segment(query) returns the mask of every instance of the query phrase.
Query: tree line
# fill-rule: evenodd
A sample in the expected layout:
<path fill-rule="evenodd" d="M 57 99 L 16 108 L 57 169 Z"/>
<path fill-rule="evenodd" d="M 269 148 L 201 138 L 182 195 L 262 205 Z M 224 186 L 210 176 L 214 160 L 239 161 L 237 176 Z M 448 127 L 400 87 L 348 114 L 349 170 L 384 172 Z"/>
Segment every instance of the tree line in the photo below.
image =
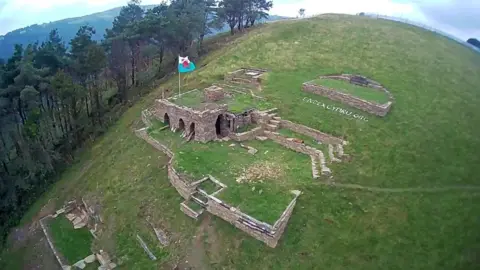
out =
<path fill-rule="evenodd" d="M 255 25 L 257 21 L 268 16 L 267 12 L 272 6 L 272 2 L 265 0 L 171 0 L 169 4 L 163 3 L 148 10 L 143 10 L 139 0 L 133 0 L 123 7 L 113 22 L 112 28 L 106 30 L 103 41 L 99 42 L 91 39 L 96 30 L 87 25 L 80 27 L 72 40 L 64 42 L 56 30 L 51 31 L 47 40 L 25 46 L 15 45 L 14 54 L 8 59 L 0 61 L 0 231 L 3 240 L 9 228 L 15 225 L 32 202 L 48 188 L 60 171 L 73 161 L 75 150 L 81 148 L 84 143 L 102 134 L 110 124 L 116 120 L 144 85 L 174 69 L 177 55 L 198 55 L 202 53 L 204 39 L 213 29 L 228 25 L 232 34 Z"/>

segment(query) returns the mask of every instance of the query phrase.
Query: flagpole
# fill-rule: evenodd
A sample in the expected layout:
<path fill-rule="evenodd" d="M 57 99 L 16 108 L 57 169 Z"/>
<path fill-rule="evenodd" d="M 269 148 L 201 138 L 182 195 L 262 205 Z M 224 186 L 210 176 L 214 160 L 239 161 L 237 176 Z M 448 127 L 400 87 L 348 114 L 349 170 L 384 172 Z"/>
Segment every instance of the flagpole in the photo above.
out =
<path fill-rule="evenodd" d="M 178 68 L 179 78 L 179 96 L 178 96 L 180 99 L 181 87 L 181 77 L 180 77 L 181 75 L 180 68 Z M 179 62 L 180 60 L 180 55 L 178 55 L 178 56 Z M 179 63 L 180 66 L 180 62 Z"/>

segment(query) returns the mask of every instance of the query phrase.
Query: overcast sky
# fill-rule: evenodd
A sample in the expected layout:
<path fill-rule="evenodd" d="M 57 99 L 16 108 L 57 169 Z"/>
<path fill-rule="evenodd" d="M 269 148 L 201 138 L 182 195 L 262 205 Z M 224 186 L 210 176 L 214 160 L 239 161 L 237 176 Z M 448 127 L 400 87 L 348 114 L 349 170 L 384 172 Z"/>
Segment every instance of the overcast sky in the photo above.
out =
<path fill-rule="evenodd" d="M 300 8 L 305 8 L 307 15 L 311 15 L 323 13 L 340 13 L 355 14 L 359 12 L 370 12 L 402 17 L 432 26 L 456 36 L 464 40 L 471 37 L 480 38 L 480 0 L 357 0 L 273 0 L 275 6 L 270 13 L 276 15 L 295 16 Z M 39 24 L 72 17 L 76 17 L 106 10 L 126 4 L 127 0 L 0 0 L 0 35 L 16 29 L 37 23 Z M 143 0 L 141 4 L 158 4 L 162 0 Z"/>

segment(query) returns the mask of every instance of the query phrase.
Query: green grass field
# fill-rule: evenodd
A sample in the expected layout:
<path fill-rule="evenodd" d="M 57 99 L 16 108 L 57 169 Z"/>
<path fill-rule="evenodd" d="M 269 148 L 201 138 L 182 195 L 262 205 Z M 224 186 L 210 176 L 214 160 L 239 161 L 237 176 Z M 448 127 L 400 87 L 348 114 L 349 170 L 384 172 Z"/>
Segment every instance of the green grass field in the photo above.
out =
<path fill-rule="evenodd" d="M 82 259 L 92 254 L 91 248 L 93 238 L 89 231 L 85 228 L 81 229 L 74 229 L 73 225 L 67 218 L 63 216 L 59 216 L 49 222 L 49 226 L 52 238 L 56 248 L 65 258 L 71 265 Z"/>
<path fill-rule="evenodd" d="M 324 78 L 320 79 L 316 79 L 310 82 L 318 85 L 322 85 L 327 87 L 332 88 L 344 93 L 349 94 L 368 101 L 372 101 L 381 104 L 388 102 L 388 97 L 386 93 L 378 90 L 349 83 L 345 81 L 332 79 L 327 79 Z"/>
<path fill-rule="evenodd" d="M 336 182 L 386 188 L 470 186 L 479 186 L 480 165 L 480 112 L 477 107 L 480 102 L 480 55 L 450 40 L 420 29 L 394 22 L 351 16 L 330 16 L 266 24 L 231 42 L 228 47 L 213 52 L 197 66 L 205 66 L 185 78 L 185 88 L 192 89 L 215 82 L 224 74 L 242 66 L 265 68 L 270 70 L 259 95 L 266 97 L 272 106 L 278 107 L 280 117 L 347 139 L 350 144 L 344 148 L 351 158 L 349 162 L 330 165 Z M 59 205 L 73 196 L 91 195 L 97 197 L 102 206 L 102 216 L 108 225 L 104 234 L 94 244 L 114 253 L 123 262 L 119 269 L 170 269 L 181 262 L 199 269 L 385 269 L 477 269 L 480 250 L 479 232 L 480 194 L 478 190 L 449 190 L 441 192 L 376 192 L 323 186 L 305 177 L 311 174 L 310 169 L 288 168 L 285 185 L 292 183 L 302 192 L 288 226 L 276 249 L 271 249 L 220 219 L 205 217 L 197 223 L 180 212 L 179 205 L 183 200 L 168 182 L 166 168 L 167 157 L 134 135 L 130 127 L 139 119 L 141 110 L 149 107 L 162 92 L 157 92 L 137 103 L 89 149 L 85 150 L 57 184 L 34 205 L 23 221 L 27 223 L 50 198 Z M 369 122 L 352 119 L 303 101 L 304 96 L 332 105 L 344 106 L 324 98 L 301 91 L 302 83 L 323 74 L 348 73 L 364 75 L 384 85 L 396 98 L 390 114 L 383 118 L 368 116 Z M 220 165 L 223 160 L 215 156 L 228 154 L 228 144 L 221 147 L 214 143 L 202 144 L 187 144 L 183 147 L 199 147 L 202 151 L 193 156 L 179 155 L 179 160 L 189 173 L 201 175 L 212 172 L 193 166 L 196 158 L 210 157 Z M 151 229 L 143 222 L 147 216 L 168 231 L 174 240 L 167 248 L 160 248 Z M 135 234 L 139 232 L 158 258 L 155 262 L 150 261 L 136 241 Z M 234 180 L 232 171 L 219 166 L 214 174 L 221 180 Z M 173 78 L 161 87 L 173 88 L 178 82 Z M 232 199 L 243 196 L 232 193 Z M 355 113 L 365 114 L 352 108 Z"/>

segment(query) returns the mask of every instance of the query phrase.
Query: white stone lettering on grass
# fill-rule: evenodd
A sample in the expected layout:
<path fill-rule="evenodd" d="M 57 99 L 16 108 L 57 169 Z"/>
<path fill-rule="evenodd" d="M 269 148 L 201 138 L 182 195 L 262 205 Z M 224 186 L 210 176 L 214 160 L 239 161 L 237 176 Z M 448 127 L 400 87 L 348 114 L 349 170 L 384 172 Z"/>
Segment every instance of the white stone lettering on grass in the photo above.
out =
<path fill-rule="evenodd" d="M 304 97 L 303 100 L 304 102 L 316 105 L 325 109 L 356 119 L 368 122 L 368 121 L 367 117 L 363 116 L 364 115 L 355 114 L 352 112 L 342 108 L 331 105 L 327 105 L 324 103 L 310 98 Z"/>

